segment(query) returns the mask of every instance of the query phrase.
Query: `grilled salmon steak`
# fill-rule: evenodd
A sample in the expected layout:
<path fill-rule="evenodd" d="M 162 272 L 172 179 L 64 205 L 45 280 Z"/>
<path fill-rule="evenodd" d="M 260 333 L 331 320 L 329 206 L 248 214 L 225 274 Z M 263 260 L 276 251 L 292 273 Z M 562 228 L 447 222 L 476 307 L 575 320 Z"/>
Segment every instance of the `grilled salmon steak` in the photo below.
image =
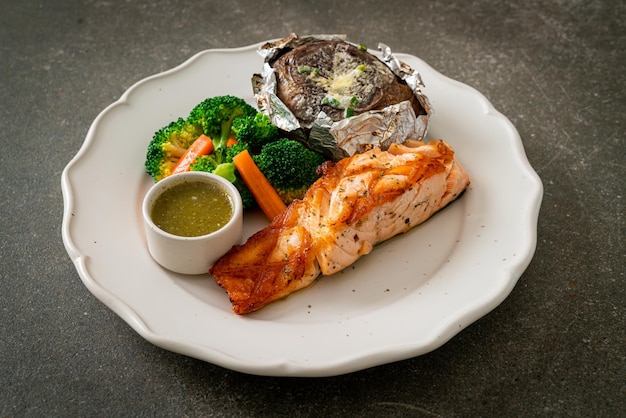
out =
<path fill-rule="evenodd" d="M 219 286 L 226 290 L 236 314 L 248 314 L 313 283 L 321 275 L 331 275 L 352 264 L 362 256 L 371 252 L 376 244 L 407 231 L 426 220 L 461 194 L 469 184 L 469 178 L 448 144 L 440 140 L 426 143 L 410 140 L 403 144 L 393 144 L 386 152 L 377 148 L 334 162 L 327 162 L 320 167 L 322 175 L 310 188 L 302 199 L 293 202 L 265 228 L 252 235 L 243 245 L 235 246 L 216 263 L 209 271 Z"/>

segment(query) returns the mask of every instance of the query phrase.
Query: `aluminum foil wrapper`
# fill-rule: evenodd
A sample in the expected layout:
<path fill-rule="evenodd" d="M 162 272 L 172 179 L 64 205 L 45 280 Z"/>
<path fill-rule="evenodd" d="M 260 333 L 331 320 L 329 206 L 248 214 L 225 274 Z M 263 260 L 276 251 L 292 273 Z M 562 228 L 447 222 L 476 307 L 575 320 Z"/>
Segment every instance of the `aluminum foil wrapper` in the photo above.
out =
<path fill-rule="evenodd" d="M 376 147 L 386 149 L 393 143 L 402 143 L 408 139 L 422 140 L 426 134 L 432 109 L 428 99 L 422 91 L 424 84 L 419 73 L 396 57 L 387 45 L 381 43 L 377 46 L 381 54 L 381 60 L 391 71 L 408 85 L 427 114 L 416 115 L 409 101 L 394 104 L 379 110 L 368 111 L 336 122 L 332 120 L 323 112 L 319 113 L 310 129 L 302 127 L 299 121 L 291 111 L 276 95 L 276 74 L 270 63 L 286 48 L 291 49 L 315 40 L 337 40 L 346 41 L 346 35 L 314 35 L 303 37 L 292 34 L 286 38 L 273 42 L 269 42 L 260 47 L 258 52 L 264 59 L 264 64 L 259 74 L 254 74 L 252 78 L 253 89 L 259 110 L 269 115 L 274 124 L 294 138 L 305 143 L 311 148 L 323 154 L 329 159 L 337 161 L 342 158 Z"/>

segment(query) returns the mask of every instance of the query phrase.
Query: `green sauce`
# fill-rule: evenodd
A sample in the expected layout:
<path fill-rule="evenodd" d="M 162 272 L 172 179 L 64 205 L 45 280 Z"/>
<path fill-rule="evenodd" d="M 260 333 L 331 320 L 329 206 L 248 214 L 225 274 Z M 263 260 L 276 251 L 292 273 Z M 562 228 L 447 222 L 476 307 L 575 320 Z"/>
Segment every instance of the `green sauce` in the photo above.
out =
<path fill-rule="evenodd" d="M 190 237 L 205 235 L 218 230 L 227 224 L 233 215 L 233 206 L 229 196 L 220 186 L 199 182 L 186 182 L 171 187 L 161 194 L 154 203 L 151 214 L 152 220 L 160 229 L 177 236 Z"/>

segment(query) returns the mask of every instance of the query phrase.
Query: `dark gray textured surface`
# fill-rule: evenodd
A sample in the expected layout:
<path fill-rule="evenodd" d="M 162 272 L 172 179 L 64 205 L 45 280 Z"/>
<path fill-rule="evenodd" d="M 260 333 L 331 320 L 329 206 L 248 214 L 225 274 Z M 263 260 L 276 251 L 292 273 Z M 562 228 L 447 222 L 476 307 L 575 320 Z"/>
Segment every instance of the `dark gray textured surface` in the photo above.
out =
<path fill-rule="evenodd" d="M 624 416 L 626 412 L 626 319 L 624 206 L 626 155 L 626 7 L 623 1 L 464 1 L 308 2 L 254 1 L 206 2 L 184 1 L 24 1 L 0 4 L 0 133 L 4 146 L 1 157 L 0 276 L 0 416 L 418 416 Z M 530 161 L 542 179 L 545 188 L 535 257 L 508 300 L 436 351 L 420 357 L 338 377 L 313 379 L 255 377 L 238 373 L 158 349 L 142 339 L 86 290 L 64 249 L 60 233 L 63 205 L 60 186 L 61 171 L 79 148 L 91 123 L 98 113 L 139 79 L 176 66 L 200 50 L 216 47 L 238 47 L 291 33 L 347 33 L 350 39 L 371 46 L 382 40 L 395 50 L 415 54 L 446 75 L 477 88 L 518 127 Z"/>

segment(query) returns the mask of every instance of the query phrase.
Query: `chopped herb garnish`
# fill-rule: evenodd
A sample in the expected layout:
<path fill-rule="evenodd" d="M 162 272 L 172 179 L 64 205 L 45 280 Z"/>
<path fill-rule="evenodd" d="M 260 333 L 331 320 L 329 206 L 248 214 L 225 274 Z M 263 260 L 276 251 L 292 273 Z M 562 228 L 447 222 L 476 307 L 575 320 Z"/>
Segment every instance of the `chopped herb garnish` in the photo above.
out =
<path fill-rule="evenodd" d="M 305 73 L 309 74 L 318 75 L 319 73 L 318 69 L 313 67 L 307 66 L 301 66 L 299 67 L 298 68 L 298 72 L 301 73 Z"/>
<path fill-rule="evenodd" d="M 324 97 L 322 101 L 322 104 L 330 106 L 334 108 L 341 108 L 341 103 L 337 99 L 330 97 Z"/>

